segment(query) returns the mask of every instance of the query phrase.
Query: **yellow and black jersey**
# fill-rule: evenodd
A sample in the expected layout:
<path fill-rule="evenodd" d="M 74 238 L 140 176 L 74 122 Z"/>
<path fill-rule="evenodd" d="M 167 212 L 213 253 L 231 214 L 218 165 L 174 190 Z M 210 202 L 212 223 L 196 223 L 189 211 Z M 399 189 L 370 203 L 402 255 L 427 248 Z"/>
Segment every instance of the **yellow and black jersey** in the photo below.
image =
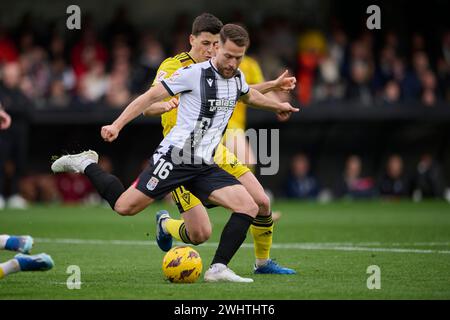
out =
<path fill-rule="evenodd" d="M 152 84 L 152 86 L 158 83 L 162 80 L 170 77 L 175 71 L 179 69 L 190 65 L 196 63 L 192 57 L 186 52 L 184 52 L 172 57 L 168 58 L 162 62 L 159 68 L 158 67 L 157 75 Z M 171 130 L 175 126 L 177 118 L 177 110 L 176 108 L 172 110 L 161 115 L 161 123 L 163 127 L 163 135 L 166 136 Z M 167 97 L 166 101 L 170 100 L 173 97 Z"/>

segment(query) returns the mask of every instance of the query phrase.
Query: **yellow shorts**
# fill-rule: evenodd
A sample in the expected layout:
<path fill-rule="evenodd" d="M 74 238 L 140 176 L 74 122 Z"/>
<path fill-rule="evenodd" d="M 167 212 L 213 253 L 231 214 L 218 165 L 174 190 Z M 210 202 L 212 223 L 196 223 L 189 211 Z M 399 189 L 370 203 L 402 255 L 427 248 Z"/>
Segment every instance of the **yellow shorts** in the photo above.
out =
<path fill-rule="evenodd" d="M 238 179 L 244 174 L 251 171 L 250 169 L 239 161 L 235 155 L 226 148 L 223 144 L 219 144 L 217 148 L 214 160 L 218 166 Z M 200 204 L 202 204 L 200 200 L 196 197 L 188 190 L 182 186 L 172 191 L 172 197 L 176 204 L 181 214 L 182 213 Z"/>

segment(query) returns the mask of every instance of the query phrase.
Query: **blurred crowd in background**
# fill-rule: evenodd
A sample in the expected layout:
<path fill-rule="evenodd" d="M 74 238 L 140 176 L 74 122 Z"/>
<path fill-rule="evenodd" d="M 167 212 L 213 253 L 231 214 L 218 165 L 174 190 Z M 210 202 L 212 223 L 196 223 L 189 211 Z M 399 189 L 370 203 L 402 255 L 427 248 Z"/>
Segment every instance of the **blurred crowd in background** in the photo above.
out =
<path fill-rule="evenodd" d="M 5 153 L 0 155 L 0 166 L 4 167 L 0 180 L 0 209 L 6 205 L 4 194 L 6 182 L 11 183 L 8 188 L 12 207 L 26 207 L 27 202 L 100 202 L 85 176 L 69 174 L 54 176 L 45 174 L 29 176 L 24 175 L 28 150 L 26 142 L 21 143 L 16 139 L 28 136 L 27 118 L 31 110 L 88 110 L 98 108 L 121 109 L 150 86 L 160 64 L 165 58 L 189 49 L 190 19 L 183 14 L 174 21 L 172 30 L 141 30 L 134 24 L 125 7 L 120 7 L 107 25 L 99 26 L 86 14 L 80 31 L 68 32 L 50 21 L 43 25 L 29 12 L 14 26 L 0 26 L 0 102 L 14 119 L 14 125 L 3 135 L 11 135 L 14 146 L 0 146 L 5 150 L 12 150 L 9 163 Z M 277 78 L 287 67 L 300 83 L 290 97 L 292 103 L 307 107 L 320 103 L 350 102 L 369 107 L 416 104 L 431 108 L 437 105 L 450 106 L 450 30 L 440 31 L 434 39 L 427 39 L 421 32 L 399 33 L 391 29 L 376 33 L 363 29 L 356 36 L 343 29 L 338 21 L 333 21 L 327 30 L 303 28 L 281 17 L 266 16 L 259 25 L 247 25 L 251 36 L 251 47 L 248 54 L 257 59 L 266 79 Z M 362 160 L 356 155 L 348 157 L 341 179 L 334 188 L 323 188 L 311 169 L 308 154 L 299 154 L 292 158 L 291 172 L 281 189 L 286 197 L 302 199 L 325 199 L 334 197 L 365 198 L 379 197 L 402 198 L 442 197 L 446 191 L 439 165 L 431 155 L 423 154 L 415 172 L 404 173 L 402 157 L 393 154 L 387 161 L 384 174 L 379 177 L 361 177 Z M 100 164 L 109 171 L 113 171 L 111 159 L 102 158 Z M 224 22 L 245 22 L 242 15 L 237 14 L 233 20 Z"/>
<path fill-rule="evenodd" d="M 292 95 L 292 100 L 306 106 L 317 102 L 354 101 L 362 105 L 392 105 L 401 102 L 420 102 L 426 106 L 433 106 L 440 101 L 450 102 L 450 29 L 439 33 L 435 39 L 427 39 L 419 31 L 404 35 L 388 29 L 379 34 L 365 29 L 355 36 L 350 36 L 340 25 L 339 21 L 333 21 L 327 30 L 302 28 L 283 18 L 267 16 L 259 25 L 248 25 L 252 42 L 249 54 L 257 58 L 267 79 L 275 78 L 287 67 L 301 84 Z M 25 14 L 16 26 L 6 28 L 0 25 L 0 70 L 2 91 L 17 88 L 26 98 L 32 100 L 34 108 L 82 108 L 96 103 L 113 108 L 122 108 L 134 97 L 148 88 L 160 63 L 167 57 L 189 49 L 190 19 L 183 15 L 174 21 L 172 30 L 140 30 L 133 23 L 125 7 L 120 7 L 108 25 L 99 27 L 86 13 L 81 31 L 67 32 L 50 21 L 43 25 L 31 13 Z M 235 14 L 234 22 L 245 22 L 242 14 Z"/>
<path fill-rule="evenodd" d="M 404 161 L 401 155 L 395 154 L 390 155 L 383 166 L 381 172 L 370 175 L 364 175 L 364 163 L 361 157 L 355 154 L 348 156 L 342 168 L 342 174 L 335 182 L 334 186 L 324 186 L 316 174 L 318 167 L 312 162 L 309 155 L 305 153 L 298 153 L 292 157 L 288 175 L 283 178 L 279 189 L 282 190 L 281 197 L 298 200 L 327 202 L 334 199 L 359 200 L 381 199 L 390 201 L 405 200 L 421 201 L 425 199 L 445 199 L 450 202 L 450 191 L 447 187 L 443 177 L 442 167 L 431 154 L 423 154 L 414 169 L 409 172 L 405 169 Z M 57 175 L 42 173 L 43 174 L 27 175 L 19 180 L 18 191 L 21 199 L 17 196 L 10 197 L 9 206 L 16 208 L 26 208 L 28 203 L 53 203 L 107 205 L 97 193 L 86 176 L 78 174 L 66 173 Z M 108 157 L 102 155 L 99 159 L 99 164 L 106 172 L 114 172 L 113 161 Z M 171 202 L 170 193 L 165 201 Z M 147 161 L 143 161 L 142 168 L 146 165 Z"/>
<path fill-rule="evenodd" d="M 334 198 L 357 199 L 368 199 L 381 198 L 389 200 L 411 199 L 415 201 L 421 201 L 422 199 L 445 198 L 450 201 L 450 195 L 445 183 L 441 166 L 429 153 L 423 154 L 412 173 L 405 170 L 403 158 L 397 154 L 390 154 L 379 175 L 363 175 L 363 161 L 359 155 L 349 155 L 342 170 L 342 175 L 331 188 L 323 186 L 314 172 L 308 154 L 300 153 L 292 157 L 290 173 L 286 180 L 283 188 L 285 197 L 294 199 L 328 201 Z"/>

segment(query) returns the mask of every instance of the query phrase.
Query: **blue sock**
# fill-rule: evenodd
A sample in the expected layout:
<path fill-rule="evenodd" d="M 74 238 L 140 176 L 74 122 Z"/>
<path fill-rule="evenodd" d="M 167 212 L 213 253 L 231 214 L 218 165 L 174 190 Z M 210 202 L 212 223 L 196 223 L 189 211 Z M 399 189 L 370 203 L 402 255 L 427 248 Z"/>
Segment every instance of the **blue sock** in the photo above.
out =
<path fill-rule="evenodd" d="M 12 236 L 10 236 L 6 242 L 5 247 L 6 250 L 15 251 L 17 251 L 20 245 L 20 241 L 18 237 Z"/>

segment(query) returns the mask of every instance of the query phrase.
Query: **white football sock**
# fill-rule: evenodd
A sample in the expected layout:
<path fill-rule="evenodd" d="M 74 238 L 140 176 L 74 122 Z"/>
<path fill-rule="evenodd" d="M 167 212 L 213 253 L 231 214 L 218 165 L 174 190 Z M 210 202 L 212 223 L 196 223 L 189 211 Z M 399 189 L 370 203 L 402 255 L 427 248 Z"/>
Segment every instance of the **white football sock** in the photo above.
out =
<path fill-rule="evenodd" d="M 8 235 L 0 235 L 0 249 L 5 249 L 6 243 L 10 236 Z"/>
<path fill-rule="evenodd" d="M 20 271 L 20 267 L 19 263 L 16 259 L 12 259 L 4 263 L 0 264 L 0 268 L 2 271 L 3 277 L 4 277 L 10 274 L 15 273 Z"/>

